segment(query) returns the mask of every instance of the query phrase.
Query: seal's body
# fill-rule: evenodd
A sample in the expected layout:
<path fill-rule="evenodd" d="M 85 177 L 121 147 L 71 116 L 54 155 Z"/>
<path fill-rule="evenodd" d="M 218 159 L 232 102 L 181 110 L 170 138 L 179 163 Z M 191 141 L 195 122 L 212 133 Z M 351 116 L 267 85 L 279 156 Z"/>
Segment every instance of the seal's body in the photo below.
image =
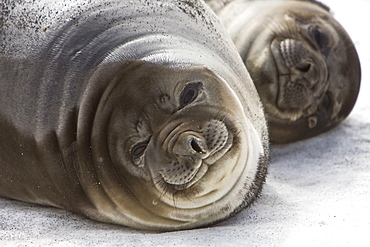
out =
<path fill-rule="evenodd" d="M 221 26 L 214 15 L 199 1 L 147 1 L 143 0 L 127 1 L 114 0 L 106 1 L 40 1 L 5 2 L 0 27 L 0 196 L 59 207 L 84 214 L 94 219 L 143 229 L 168 230 L 192 228 L 211 224 L 231 216 L 252 203 L 260 191 L 266 172 L 268 150 L 266 125 L 260 100 L 251 80 L 231 41 L 219 30 Z"/>
<path fill-rule="evenodd" d="M 285 143 L 304 139 L 317 135 L 333 128 L 343 121 L 350 113 L 356 101 L 360 85 L 360 63 L 354 45 L 349 36 L 343 28 L 332 16 L 328 7 L 315 1 L 283 0 L 206 0 L 219 17 L 236 46 L 256 86 L 265 108 L 269 124 L 270 140 L 276 143 Z"/>

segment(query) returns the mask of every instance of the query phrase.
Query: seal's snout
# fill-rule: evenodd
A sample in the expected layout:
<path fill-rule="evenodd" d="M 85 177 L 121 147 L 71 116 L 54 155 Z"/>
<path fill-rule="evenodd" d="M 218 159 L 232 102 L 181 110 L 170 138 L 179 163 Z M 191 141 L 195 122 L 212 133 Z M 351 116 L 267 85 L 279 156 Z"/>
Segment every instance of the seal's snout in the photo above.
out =
<path fill-rule="evenodd" d="M 322 96 L 327 86 L 327 68 L 324 60 L 320 52 L 316 50 L 306 42 L 301 40 L 291 38 L 287 38 L 282 40 L 277 39 L 273 42 L 272 49 L 279 73 L 279 85 L 280 89 L 278 93 L 278 98 L 276 103 L 278 108 L 284 112 L 292 121 L 303 115 L 308 115 L 316 110 L 319 100 Z"/>
<path fill-rule="evenodd" d="M 205 123 L 201 130 L 202 131 L 188 130 L 180 134 L 174 146 L 173 152 L 177 157 L 182 159 L 185 158 L 188 160 L 196 161 L 200 159 L 205 159 L 211 156 L 219 151 L 224 148 L 227 142 L 229 134 L 226 125 L 222 122 L 218 120 L 212 120 L 206 123 Z"/>
<path fill-rule="evenodd" d="M 293 39 L 286 39 L 280 42 L 280 50 L 283 56 L 285 63 L 287 67 L 295 67 L 301 63 L 304 59 L 308 57 L 309 52 L 301 41 Z M 308 66 L 307 68 L 304 70 L 308 70 Z"/>
<path fill-rule="evenodd" d="M 228 131 L 226 125 L 222 122 L 218 120 L 210 120 L 205 126 L 203 130 L 203 134 L 204 134 L 207 145 L 211 154 L 211 155 L 217 152 L 223 148 L 226 144 L 229 136 Z"/>
<path fill-rule="evenodd" d="M 194 130 L 191 126 L 185 125 L 183 127 L 187 126 L 186 129 L 181 128 L 175 129 L 178 134 L 174 134 L 169 143 L 173 143 L 170 147 L 172 146 L 172 151 L 173 157 L 171 162 L 160 170 L 160 174 L 167 183 L 175 185 L 182 185 L 187 184 L 187 187 L 181 187 L 183 190 L 193 184 L 203 176 L 196 176 L 202 165 L 208 166 L 216 162 L 231 147 L 230 142 L 228 146 L 229 135 L 227 127 L 222 121 L 216 120 L 211 120 L 201 124 L 201 128 L 193 126 Z"/>
<path fill-rule="evenodd" d="M 184 159 L 188 160 L 188 164 L 190 162 L 194 163 L 197 160 L 202 159 L 206 157 L 208 152 L 206 144 L 204 138 L 201 137 L 198 133 L 191 131 L 186 131 L 180 135 L 174 147 L 174 152 L 175 156 L 180 159 Z"/>
<path fill-rule="evenodd" d="M 318 73 L 318 69 L 312 57 L 315 57 L 315 54 L 307 48 L 305 44 L 301 41 L 293 39 L 286 39 L 280 42 L 280 50 L 284 60 L 286 66 L 289 68 L 292 82 L 300 81 L 300 82 L 304 81 L 304 83 L 307 88 L 311 88 L 313 86 L 317 83 L 319 78 Z"/>

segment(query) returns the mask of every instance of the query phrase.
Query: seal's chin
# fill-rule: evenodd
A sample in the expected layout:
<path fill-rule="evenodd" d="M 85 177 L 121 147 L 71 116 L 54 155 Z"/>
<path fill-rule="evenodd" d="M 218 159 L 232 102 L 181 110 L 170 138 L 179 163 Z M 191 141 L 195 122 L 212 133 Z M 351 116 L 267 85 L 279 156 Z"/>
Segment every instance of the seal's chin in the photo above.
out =
<path fill-rule="evenodd" d="M 192 170 L 194 169 L 190 169 L 189 173 L 187 173 L 187 177 L 182 182 L 174 181 L 173 182 L 172 177 L 168 177 L 168 174 L 165 174 L 160 172 L 158 173 L 162 176 L 161 177 L 160 179 L 164 181 L 168 187 L 170 186 L 176 191 L 180 191 L 188 189 L 200 180 L 206 173 L 208 169 L 208 165 L 204 162 L 202 162 L 198 169 Z M 177 178 L 178 174 L 174 175 L 174 177 Z M 157 184 L 161 182 L 159 181 L 158 180 Z"/>

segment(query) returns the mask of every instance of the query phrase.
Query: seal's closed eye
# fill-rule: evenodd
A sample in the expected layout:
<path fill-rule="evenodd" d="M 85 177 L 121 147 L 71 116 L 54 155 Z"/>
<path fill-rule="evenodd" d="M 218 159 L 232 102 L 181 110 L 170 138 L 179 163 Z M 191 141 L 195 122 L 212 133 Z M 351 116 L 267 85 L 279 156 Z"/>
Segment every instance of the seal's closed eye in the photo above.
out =
<path fill-rule="evenodd" d="M 330 93 L 328 92 L 326 92 L 321 104 L 321 108 L 319 109 L 323 109 L 322 108 L 327 111 L 329 110 L 332 105 L 332 97 Z"/>
<path fill-rule="evenodd" d="M 140 158 L 144 153 L 146 149 L 149 142 L 150 141 L 146 141 L 148 140 L 141 142 L 132 147 L 131 152 L 131 156 L 133 161 L 134 161 Z"/>
<path fill-rule="evenodd" d="M 197 82 L 193 83 L 190 83 L 186 85 L 180 96 L 180 108 L 183 108 L 193 102 L 198 96 L 201 88 L 203 84 L 201 83 L 203 82 Z"/>
<path fill-rule="evenodd" d="M 327 57 L 330 50 L 329 45 L 329 39 L 322 29 L 316 25 L 309 27 L 309 30 L 314 41 L 316 42 L 320 49 L 322 53 L 325 57 Z"/>

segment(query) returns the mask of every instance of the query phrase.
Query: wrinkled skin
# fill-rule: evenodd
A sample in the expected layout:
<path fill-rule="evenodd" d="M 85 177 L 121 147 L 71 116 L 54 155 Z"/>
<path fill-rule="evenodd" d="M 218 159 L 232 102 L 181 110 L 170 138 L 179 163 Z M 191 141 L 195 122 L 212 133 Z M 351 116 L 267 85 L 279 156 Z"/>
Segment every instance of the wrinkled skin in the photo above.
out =
<path fill-rule="evenodd" d="M 122 85 L 125 89 L 123 95 L 119 88 L 115 86 L 115 93 L 109 94 L 109 101 L 103 106 L 113 112 L 100 109 L 105 114 L 111 116 L 109 122 L 109 134 L 106 138 L 110 139 L 109 152 L 113 158 L 116 171 L 126 178 L 130 174 L 134 174 L 144 180 L 138 184 L 135 178 L 129 178 L 132 193 L 138 195 L 143 188 L 147 191 L 145 196 L 136 198 L 151 211 L 163 217 L 183 219 L 185 225 L 193 222 L 185 222 L 185 219 L 192 219 L 194 214 L 200 219 L 215 217 L 212 212 L 220 212 L 225 207 L 225 203 L 214 204 L 215 201 L 224 202 L 233 200 L 236 191 L 245 186 L 244 178 L 253 176 L 253 165 L 260 158 L 253 155 L 263 149 L 258 142 L 256 133 L 249 127 L 249 123 L 242 117 L 242 110 L 237 100 L 226 84 L 210 71 L 198 68 L 180 71 L 173 71 L 162 68 L 161 72 L 150 66 L 145 66 L 137 69 L 151 73 L 149 78 L 143 73 L 138 72 L 134 85 Z M 129 102 L 137 102 L 123 107 L 115 107 L 123 98 Z M 122 81 L 127 81 L 126 76 L 132 79 L 132 75 L 122 75 Z M 130 138 L 122 138 L 122 129 L 126 129 L 124 135 Z M 173 216 L 173 207 L 177 208 L 176 212 L 177 216 Z M 248 167 L 243 166 L 247 159 Z M 164 83 L 171 80 L 172 84 Z M 98 146 L 102 141 L 96 141 Z M 131 151 L 128 155 L 126 150 Z"/>
<path fill-rule="evenodd" d="M 341 123 L 350 113 L 356 101 L 360 85 L 360 63 L 354 45 L 341 25 L 333 18 L 327 7 L 312 1 L 252 1 L 248 0 L 220 1 L 208 1 L 217 13 L 235 44 L 256 86 L 265 108 L 269 123 L 269 129 L 271 141 L 277 143 L 286 143 L 305 139 L 327 131 Z"/>
<path fill-rule="evenodd" d="M 62 208 L 83 214 L 95 220 L 142 229 L 165 231 L 207 226 L 231 217 L 252 204 L 260 193 L 266 176 L 268 157 L 268 135 L 263 109 L 257 92 L 235 48 L 215 16 L 199 1 L 94 0 L 90 1 L 67 0 L 59 1 L 40 0 L 36 1 L 8 1 L 4 7 L 4 14 L 0 28 L 0 196 Z"/>

